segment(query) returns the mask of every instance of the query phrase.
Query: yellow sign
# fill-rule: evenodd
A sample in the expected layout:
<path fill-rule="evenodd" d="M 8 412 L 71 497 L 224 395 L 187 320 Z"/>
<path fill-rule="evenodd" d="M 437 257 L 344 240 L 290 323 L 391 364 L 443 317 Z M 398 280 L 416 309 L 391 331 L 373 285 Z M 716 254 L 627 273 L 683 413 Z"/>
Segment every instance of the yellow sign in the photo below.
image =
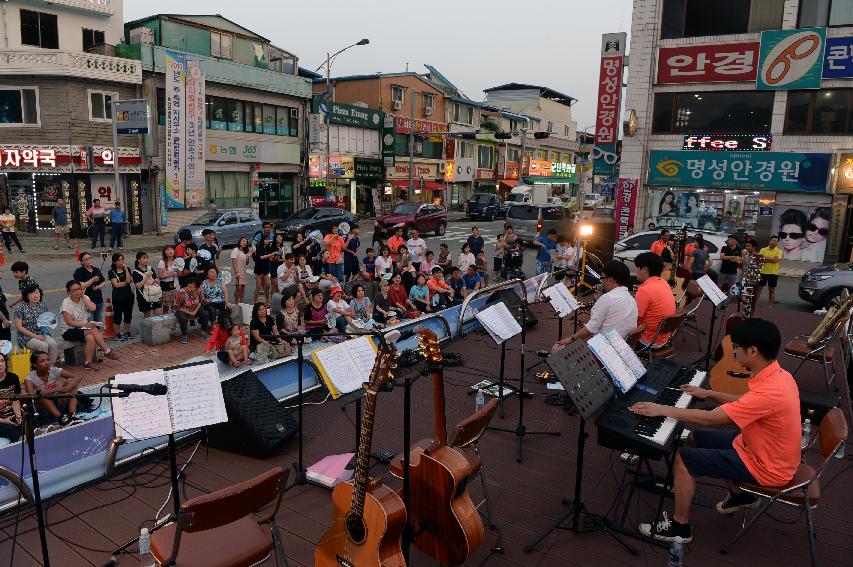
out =
<path fill-rule="evenodd" d="M 453 161 L 446 162 L 444 177 L 445 181 L 451 182 L 455 180 L 455 165 Z"/>

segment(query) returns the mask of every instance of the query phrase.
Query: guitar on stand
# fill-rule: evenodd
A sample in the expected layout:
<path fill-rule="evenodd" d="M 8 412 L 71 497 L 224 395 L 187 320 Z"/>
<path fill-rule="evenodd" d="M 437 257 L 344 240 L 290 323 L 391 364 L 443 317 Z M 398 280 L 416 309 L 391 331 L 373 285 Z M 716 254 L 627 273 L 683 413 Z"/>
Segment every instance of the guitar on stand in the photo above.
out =
<path fill-rule="evenodd" d="M 319 542 L 315 555 L 314 567 L 405 567 L 406 563 L 401 546 L 401 538 L 406 522 L 406 509 L 398 494 L 377 480 L 368 478 L 368 468 L 370 456 L 376 401 L 380 387 L 391 379 L 396 350 L 392 344 L 382 343 L 378 348 L 378 353 L 369 381 L 365 386 L 366 393 L 361 425 L 361 435 L 357 454 L 354 480 L 337 484 L 332 492 L 333 514 L 332 525 Z"/>
<path fill-rule="evenodd" d="M 683 308 L 686 301 L 686 295 L 685 293 L 689 277 L 679 276 L 679 270 L 682 266 L 684 259 L 684 250 L 688 233 L 685 225 L 673 236 L 673 262 L 666 279 L 670 286 L 676 301 L 676 309 Z"/>
<path fill-rule="evenodd" d="M 477 468 L 461 451 L 447 445 L 447 432 L 442 358 L 436 335 L 428 330 L 422 328 L 419 332 L 420 350 L 426 361 L 425 373 L 430 373 L 433 387 L 435 431 L 433 439 L 417 443 L 409 455 L 410 495 L 408 505 L 408 512 L 413 528 L 415 548 L 442 565 L 458 565 L 464 563 L 482 543 L 484 538 L 484 527 L 478 511 L 467 491 L 466 484 Z"/>
<path fill-rule="evenodd" d="M 752 377 L 753 373 L 736 361 L 732 351 L 731 330 L 740 322 L 751 317 L 754 301 L 754 287 L 760 282 L 760 272 L 764 257 L 754 254 L 744 271 L 743 286 L 740 297 L 742 307 L 741 312 L 731 315 L 726 322 L 726 334 L 722 340 L 717 352 L 720 358 L 710 370 L 710 385 L 712 390 L 735 395 L 743 395 L 748 389 L 748 379 Z"/>

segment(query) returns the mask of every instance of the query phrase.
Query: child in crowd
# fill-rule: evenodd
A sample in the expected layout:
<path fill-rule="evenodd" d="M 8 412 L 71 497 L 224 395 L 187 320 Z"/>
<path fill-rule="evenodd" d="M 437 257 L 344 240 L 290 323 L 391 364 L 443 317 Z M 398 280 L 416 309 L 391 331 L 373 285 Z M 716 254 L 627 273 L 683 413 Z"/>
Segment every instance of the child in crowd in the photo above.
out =
<path fill-rule="evenodd" d="M 39 287 L 38 281 L 36 279 L 29 275 L 29 264 L 23 261 L 15 261 L 11 267 L 12 275 L 18 282 L 19 291 L 23 292 L 25 289 Z M 8 305 L 9 308 L 14 308 L 17 304 L 21 302 L 21 298 L 18 298 Z"/>
<path fill-rule="evenodd" d="M 234 367 L 251 364 L 249 357 L 249 351 L 245 336 L 243 334 L 240 325 L 232 325 L 229 336 L 225 344 L 225 349 L 227 353 L 230 365 Z"/>
<path fill-rule="evenodd" d="M 502 269 L 503 257 L 506 251 L 506 239 L 505 234 L 502 233 L 497 236 L 497 240 L 495 246 L 495 254 L 493 262 L 493 277 L 496 281 L 500 277 Z"/>
<path fill-rule="evenodd" d="M 450 255 L 450 251 L 447 242 L 441 242 L 440 244 L 438 260 L 437 261 L 438 266 L 442 267 L 444 275 L 451 273 L 452 267 L 452 261 Z"/>
<path fill-rule="evenodd" d="M 25 378 L 24 387 L 28 394 L 34 394 L 38 392 L 45 394 L 55 394 L 59 393 L 76 394 L 82 378 L 74 376 L 64 369 L 53 366 L 47 353 L 35 352 L 30 355 L 32 370 Z M 74 398 L 52 400 L 40 399 L 36 404 L 56 419 L 61 426 L 69 425 L 75 421 L 74 415 L 77 410 L 78 399 Z"/>
<path fill-rule="evenodd" d="M 475 261 L 476 270 L 478 274 L 481 278 L 483 282 L 483 287 L 488 286 L 489 276 L 486 257 L 485 252 L 481 250 L 477 253 Z"/>
<path fill-rule="evenodd" d="M 368 248 L 366 251 L 366 255 L 363 260 L 363 264 L 362 275 L 367 279 L 375 279 L 375 272 L 376 258 L 375 253 L 373 248 Z"/>

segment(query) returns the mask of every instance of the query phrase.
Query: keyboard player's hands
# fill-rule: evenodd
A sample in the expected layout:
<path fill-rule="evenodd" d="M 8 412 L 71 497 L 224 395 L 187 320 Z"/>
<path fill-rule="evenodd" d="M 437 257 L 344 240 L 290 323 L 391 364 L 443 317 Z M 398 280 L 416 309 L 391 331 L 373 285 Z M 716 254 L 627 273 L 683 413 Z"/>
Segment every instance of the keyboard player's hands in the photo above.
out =
<path fill-rule="evenodd" d="M 672 409 L 667 406 L 651 402 L 639 402 L 632 405 L 628 408 L 630 411 L 639 415 L 650 417 L 664 416 L 665 418 L 667 410 Z"/>
<path fill-rule="evenodd" d="M 712 394 L 712 390 L 705 389 L 690 385 L 691 384 L 684 384 L 680 386 L 681 391 L 692 396 L 697 399 L 702 400 L 707 398 Z"/>

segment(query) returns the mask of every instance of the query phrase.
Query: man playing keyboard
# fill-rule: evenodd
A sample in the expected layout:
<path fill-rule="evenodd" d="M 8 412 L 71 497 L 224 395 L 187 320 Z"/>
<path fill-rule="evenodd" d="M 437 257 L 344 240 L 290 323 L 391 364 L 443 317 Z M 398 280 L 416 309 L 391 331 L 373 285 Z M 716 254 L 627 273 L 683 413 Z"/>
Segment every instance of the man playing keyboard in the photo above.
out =
<path fill-rule="evenodd" d="M 779 486 L 789 483 L 801 460 L 801 432 L 798 388 L 790 373 L 781 368 L 776 358 L 782 340 L 777 327 L 769 321 L 752 317 L 738 324 L 731 333 L 732 349 L 736 360 L 756 374 L 749 380 L 749 390 L 741 396 L 726 394 L 687 385 L 681 389 L 698 399 L 708 399 L 721 404 L 713 410 L 683 409 L 641 401 L 628 408 L 639 415 L 668 417 L 702 426 L 736 426 L 740 430 L 714 429 L 697 429 L 692 432 L 692 446 L 680 448 L 674 462 L 675 511 L 671 522 L 666 517 L 655 525 L 639 524 L 641 532 L 658 540 L 674 541 L 679 535 L 685 543 L 691 542 L 693 533 L 689 521 L 689 511 L 696 487 L 695 478 L 703 476 L 725 480 L 731 493 L 715 506 L 720 513 L 729 514 L 739 509 L 758 507 L 755 496 L 737 490 L 733 481 L 744 481 L 765 486 Z"/>

